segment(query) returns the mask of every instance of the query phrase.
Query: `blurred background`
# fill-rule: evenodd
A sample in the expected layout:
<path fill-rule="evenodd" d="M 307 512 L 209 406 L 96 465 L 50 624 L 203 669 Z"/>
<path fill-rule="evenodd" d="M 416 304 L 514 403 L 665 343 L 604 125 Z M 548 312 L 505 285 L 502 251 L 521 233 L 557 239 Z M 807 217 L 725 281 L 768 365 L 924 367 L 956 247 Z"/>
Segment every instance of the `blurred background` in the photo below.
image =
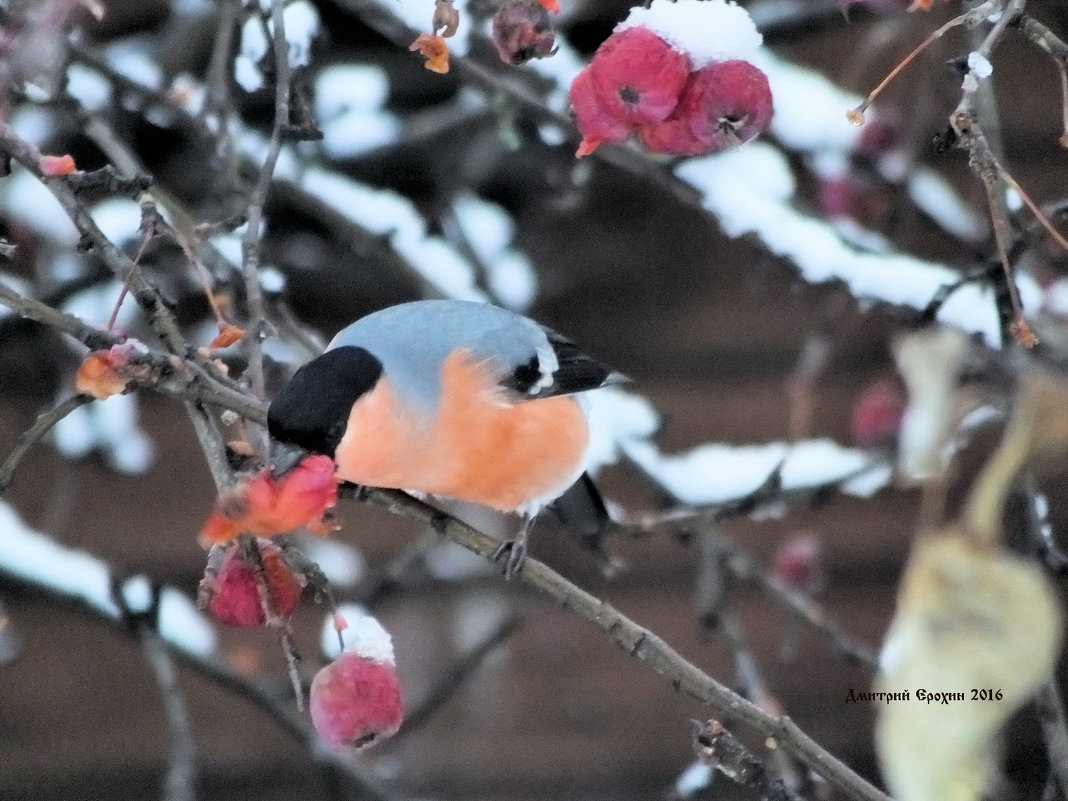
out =
<path fill-rule="evenodd" d="M 824 436 L 844 445 L 892 447 L 893 433 L 865 441 L 855 409 L 873 386 L 899 396 L 889 343 L 916 315 L 855 300 L 837 284 L 810 285 L 755 241 L 725 237 L 710 216 L 646 175 L 592 157 L 575 162 L 573 136 L 545 133 L 544 121 L 500 93 L 465 87 L 463 69 L 441 76 L 363 22 L 364 3 L 321 0 L 309 66 L 297 72 L 295 90 L 326 136 L 294 146 L 305 164 L 405 196 L 434 232 L 463 250 L 463 203 L 486 203 L 493 226 L 507 221 L 503 247 L 524 259 L 510 284 L 524 310 L 627 374 L 662 416 L 658 445 L 674 454 L 710 441 L 738 445 Z M 498 571 L 415 525 L 380 510 L 345 502 L 335 551 L 307 550 L 331 574 L 338 599 L 366 600 L 393 637 L 409 707 L 428 714 L 357 759 L 387 798 L 608 800 L 671 797 L 693 758 L 690 722 L 709 713 L 553 602 L 502 580 Z M 158 688 L 135 641 L 8 577 L 0 580 L 0 799 L 157 799 L 168 766 L 169 736 Z M 653 631 L 720 682 L 741 688 L 735 653 L 713 620 L 702 620 L 698 586 L 705 536 L 723 537 L 772 573 L 776 551 L 803 536 L 818 542 L 821 580 L 806 587 L 850 636 L 876 650 L 893 613 L 896 585 L 917 519 L 917 492 L 890 488 L 863 499 L 830 489 L 754 519 L 737 515 L 693 536 L 616 537 L 608 545 L 626 569 L 607 579 L 595 559 L 545 521 L 534 528 L 532 554 Z M 215 499 L 215 487 L 181 403 L 145 391 L 110 414 L 95 412 L 29 451 L 3 498 L 29 526 L 105 560 L 124 575 L 143 573 L 194 598 L 206 561 L 195 535 Z M 107 0 L 101 21 L 79 15 L 70 89 L 87 105 L 93 79 L 102 93 L 89 113 L 107 119 L 165 191 L 200 221 L 225 221 L 243 208 L 254 172 L 157 97 L 209 76 L 224 28 L 233 32 L 222 69 L 229 105 L 248 131 L 268 132 L 273 100 L 267 71 L 265 88 L 245 90 L 230 65 L 247 51 L 241 28 L 256 10 L 193 0 Z M 799 181 L 796 206 L 843 232 L 875 231 L 897 249 L 965 271 L 988 266 L 994 252 L 981 188 L 960 151 L 940 152 L 933 142 L 960 96 L 954 60 L 967 51 L 967 33 L 955 32 L 911 66 L 881 103 L 886 141 L 828 174 L 813 155 L 786 150 Z M 399 267 L 382 233 L 354 232 L 334 211 L 281 181 L 268 195 L 263 260 L 285 283 L 276 308 L 323 339 L 371 309 L 434 293 L 422 275 Z M 863 776 L 880 781 L 872 752 L 873 705 L 846 703 L 847 692 L 869 690 L 871 678 L 752 584 L 729 579 L 722 591 L 772 697 L 797 724 Z M 182 668 L 179 678 L 195 735 L 198 799 L 362 798 L 263 712 L 238 695 Z M 895 3 L 858 4 L 747 2 L 772 51 L 863 95 L 929 32 L 961 10 L 956 1 L 916 14 Z M 1039 203 L 1060 204 L 1068 166 L 1060 145 L 1060 83 L 1052 61 L 1020 36 L 1009 35 L 996 53 L 995 86 L 1003 159 Z M 53 223 L 25 173 L 0 180 L 0 226 L 18 251 L 2 270 L 42 299 L 104 325 L 118 284 Z M 10 315 L 0 318 L 0 457 L 8 453 L 40 412 L 68 395 L 81 352 L 44 327 Z M 70 153 L 84 170 L 107 163 L 69 102 L 34 103 L 15 92 L 5 114 L 49 153 Z M 282 654 L 273 632 L 220 630 L 220 657 L 283 704 L 292 702 Z M 142 263 L 191 332 L 210 321 L 207 303 L 173 243 L 147 247 Z M 1047 773 L 1034 714 L 1028 708 L 1014 721 L 1004 755 L 1005 797 L 1037 797 Z M 622 0 L 564 0 L 557 35 L 587 57 L 628 11 Z M 1038 299 L 1054 361 L 1065 305 L 1056 301 L 1066 257 L 1037 236 L 1020 262 L 1047 295 Z M 614 508 L 635 515 L 665 507 L 670 498 L 632 466 L 606 468 L 598 480 Z M 306 597 L 292 624 L 309 672 L 323 662 L 317 641 L 326 610 Z M 945 180 L 945 208 L 960 212 L 956 228 L 911 196 L 906 176 L 924 170 Z M 272 387 L 305 356 L 284 329 L 269 364 Z M 1068 33 L 1066 10 L 1052 0 L 1028 5 L 1055 30 Z M 241 317 L 240 289 L 211 265 L 219 296 Z M 485 531 L 506 538 L 515 522 L 460 509 Z M 527 72 L 500 64 L 487 42 L 475 42 L 469 59 L 497 71 Z M 1048 481 L 1054 531 L 1064 519 L 1063 481 Z M 697 797 L 748 797 L 720 777 Z M 118 229 L 127 253 L 138 251 L 137 229 Z M 25 10 L 2 3 L 8 23 Z M 901 164 L 892 181 L 886 158 Z M 475 282 L 493 289 L 489 271 Z"/>

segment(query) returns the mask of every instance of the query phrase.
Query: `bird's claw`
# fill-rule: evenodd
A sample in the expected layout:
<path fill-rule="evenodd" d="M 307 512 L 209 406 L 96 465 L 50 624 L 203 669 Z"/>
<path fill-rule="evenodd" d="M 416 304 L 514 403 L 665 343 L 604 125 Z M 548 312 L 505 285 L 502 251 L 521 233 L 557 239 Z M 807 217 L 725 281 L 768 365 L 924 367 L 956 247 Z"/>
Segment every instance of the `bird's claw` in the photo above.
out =
<path fill-rule="evenodd" d="M 494 561 L 504 562 L 504 575 L 507 581 L 511 581 L 522 571 L 527 555 L 526 537 L 520 537 L 502 543 L 493 554 Z"/>

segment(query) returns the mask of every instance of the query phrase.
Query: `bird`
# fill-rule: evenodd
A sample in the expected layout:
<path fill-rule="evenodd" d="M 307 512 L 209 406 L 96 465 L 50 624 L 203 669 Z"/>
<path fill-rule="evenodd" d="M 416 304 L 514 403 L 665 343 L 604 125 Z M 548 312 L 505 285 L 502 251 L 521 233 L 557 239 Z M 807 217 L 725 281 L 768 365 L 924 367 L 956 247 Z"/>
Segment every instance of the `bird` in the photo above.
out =
<path fill-rule="evenodd" d="M 269 404 L 267 422 L 272 445 L 270 469 L 282 475 L 308 453 L 324 454 L 334 459 L 338 481 L 471 502 L 521 516 L 519 535 L 503 543 L 496 554 L 509 580 L 519 573 L 526 557 L 528 533 L 539 511 L 555 503 L 559 517 L 595 552 L 609 517 L 604 502 L 584 467 L 590 435 L 588 392 L 627 380 L 625 376 L 585 353 L 569 339 L 523 315 L 487 303 L 458 300 L 420 300 L 399 304 L 371 313 L 339 331 L 323 353 L 298 369 Z"/>

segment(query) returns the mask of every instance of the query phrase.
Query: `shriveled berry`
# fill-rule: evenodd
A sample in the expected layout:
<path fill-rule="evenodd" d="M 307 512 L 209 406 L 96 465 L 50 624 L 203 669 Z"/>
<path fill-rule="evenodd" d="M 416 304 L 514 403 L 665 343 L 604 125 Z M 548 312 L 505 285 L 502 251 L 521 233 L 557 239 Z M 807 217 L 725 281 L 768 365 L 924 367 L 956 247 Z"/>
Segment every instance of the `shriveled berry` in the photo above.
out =
<path fill-rule="evenodd" d="M 505 0 L 494 16 L 492 22 L 492 40 L 502 61 L 517 66 L 535 58 L 544 58 L 555 53 L 555 32 L 547 9 L 538 0 Z"/>
<path fill-rule="evenodd" d="M 246 560 L 237 541 L 213 548 L 209 555 L 208 564 L 198 590 L 198 606 L 207 610 L 222 624 L 237 627 L 252 627 L 264 624 L 268 619 L 256 580 L 255 568 Z M 287 621 L 298 604 L 304 585 L 304 579 L 289 566 L 280 547 L 268 539 L 256 539 L 263 568 L 263 576 L 273 621 Z"/>

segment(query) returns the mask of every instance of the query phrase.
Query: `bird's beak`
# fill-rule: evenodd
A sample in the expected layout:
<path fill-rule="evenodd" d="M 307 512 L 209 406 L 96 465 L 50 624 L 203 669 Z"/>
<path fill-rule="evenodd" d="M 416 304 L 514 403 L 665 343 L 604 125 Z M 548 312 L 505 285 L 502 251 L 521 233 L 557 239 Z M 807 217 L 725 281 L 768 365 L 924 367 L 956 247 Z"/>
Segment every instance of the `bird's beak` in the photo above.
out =
<path fill-rule="evenodd" d="M 310 455 L 309 451 L 295 444 L 272 439 L 270 445 L 268 469 L 272 478 L 277 479 L 283 478 L 288 474 L 306 457 Z"/>

